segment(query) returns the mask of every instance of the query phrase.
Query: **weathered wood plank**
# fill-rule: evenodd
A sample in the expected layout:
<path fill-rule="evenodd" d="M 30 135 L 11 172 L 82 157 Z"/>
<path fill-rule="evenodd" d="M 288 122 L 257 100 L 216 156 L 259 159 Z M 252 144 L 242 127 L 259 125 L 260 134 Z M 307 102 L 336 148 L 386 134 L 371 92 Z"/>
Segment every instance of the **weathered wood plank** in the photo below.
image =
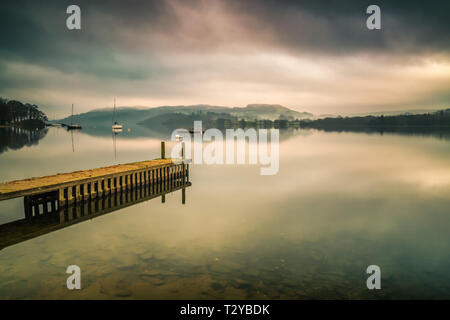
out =
<path fill-rule="evenodd" d="M 174 160 L 170 159 L 158 159 L 111 166 L 93 169 L 77 171 L 68 173 L 61 173 L 54 175 L 26 179 L 0 183 L 0 200 L 4 200 L 54 190 L 86 182 L 91 182 L 101 177 L 104 178 L 110 178 L 118 174 L 128 174 L 136 171 L 137 170 L 162 168 L 171 166 L 176 164 L 178 159 Z"/>

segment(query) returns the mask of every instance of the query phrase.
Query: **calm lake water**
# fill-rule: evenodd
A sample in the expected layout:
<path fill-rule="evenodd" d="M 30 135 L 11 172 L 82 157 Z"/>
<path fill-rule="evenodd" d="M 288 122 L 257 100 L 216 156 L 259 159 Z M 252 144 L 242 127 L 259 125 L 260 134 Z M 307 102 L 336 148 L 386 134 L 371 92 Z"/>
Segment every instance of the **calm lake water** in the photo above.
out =
<path fill-rule="evenodd" d="M 163 204 L 160 197 L 146 201 L 0 249 L 0 299 L 293 299 L 320 298 L 354 299 L 367 298 L 450 298 L 450 141 L 429 136 L 385 135 L 356 133 L 331 133 L 298 130 L 283 133 L 280 145 L 280 170 L 276 176 L 259 176 L 260 165 L 192 165 L 190 175 L 192 186 L 186 189 L 186 204 L 182 204 L 180 190 L 167 194 Z M 0 180 L 4 181 L 149 159 L 159 157 L 160 138 L 129 137 L 127 131 L 115 138 L 115 147 L 111 136 L 93 136 L 80 132 L 74 134 L 52 127 L 36 144 L 14 150 L 4 148 L 0 156 Z M 23 199 L 0 201 L 0 225 L 24 218 Z M 69 291 L 66 287 L 66 268 L 70 265 L 80 265 L 82 290 Z M 373 264 L 381 267 L 381 290 L 367 290 L 366 285 L 366 267 Z"/>

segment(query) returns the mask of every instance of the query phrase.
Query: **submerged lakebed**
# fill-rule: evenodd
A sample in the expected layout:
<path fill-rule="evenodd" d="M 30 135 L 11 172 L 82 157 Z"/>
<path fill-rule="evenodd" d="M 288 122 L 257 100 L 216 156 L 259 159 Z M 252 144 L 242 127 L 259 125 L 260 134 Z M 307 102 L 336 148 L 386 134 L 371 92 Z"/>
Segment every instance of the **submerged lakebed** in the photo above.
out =
<path fill-rule="evenodd" d="M 450 196 L 450 140 L 427 136 L 324 132 L 313 130 L 291 130 L 280 134 L 280 158 L 278 174 L 271 176 L 261 176 L 259 165 L 192 165 L 190 176 L 193 185 L 186 189 L 186 201 L 183 205 L 181 189 L 168 193 L 162 203 L 160 196 L 3 248 L 0 252 L 0 299 L 288 299 L 435 298 L 450 298 L 450 277 L 447 273 L 450 263 Z M 125 132 L 115 137 L 88 135 L 82 132 L 71 133 L 59 128 L 51 128 L 36 144 L 15 150 L 10 148 L 0 153 L 0 180 L 4 181 L 157 158 L 160 152 L 160 137 L 127 137 Z M 23 199 L 0 201 L 0 224 L 23 218 Z M 374 264 L 381 267 L 381 290 L 368 290 L 366 286 L 366 267 Z M 66 286 L 66 267 L 77 264 L 81 270 L 81 290 L 68 290 Z"/>

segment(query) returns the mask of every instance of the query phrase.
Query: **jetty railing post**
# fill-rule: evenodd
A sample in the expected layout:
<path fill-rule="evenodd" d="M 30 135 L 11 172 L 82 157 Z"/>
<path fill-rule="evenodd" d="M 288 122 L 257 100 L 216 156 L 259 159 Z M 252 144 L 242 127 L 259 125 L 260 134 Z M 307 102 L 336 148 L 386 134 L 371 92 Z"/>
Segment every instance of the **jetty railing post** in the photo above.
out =
<path fill-rule="evenodd" d="M 110 182 L 110 186 L 111 194 L 115 194 L 116 190 L 115 183 L 115 177 L 111 177 L 108 179 Z"/>
<path fill-rule="evenodd" d="M 60 188 L 58 191 L 58 207 L 60 208 L 66 204 L 66 200 L 64 194 L 64 188 Z M 69 191 L 68 189 L 68 193 L 69 195 Z"/>
<path fill-rule="evenodd" d="M 79 183 L 78 185 L 77 183 L 75 186 L 75 201 L 78 202 L 81 200 L 80 187 Z"/>
<path fill-rule="evenodd" d="M 186 199 L 186 192 L 185 188 L 182 188 L 182 203 L 184 206 Z"/>
<path fill-rule="evenodd" d="M 67 202 L 68 204 L 72 204 L 74 201 L 73 191 L 73 187 L 72 185 L 67 187 Z"/>
<path fill-rule="evenodd" d="M 98 197 L 102 196 L 104 191 L 103 188 L 103 182 L 104 184 L 103 180 L 104 181 L 103 179 L 99 179 L 97 182 L 98 188 Z"/>
<path fill-rule="evenodd" d="M 90 195 L 91 199 L 93 199 L 96 197 L 95 186 L 94 188 L 94 183 L 92 180 L 90 183 Z"/>
<path fill-rule="evenodd" d="M 182 145 L 182 147 L 181 152 L 182 158 L 184 161 L 185 157 L 185 143 L 183 140 Z"/>
<path fill-rule="evenodd" d="M 161 159 L 165 159 L 165 142 L 163 141 L 161 141 Z"/>
<path fill-rule="evenodd" d="M 185 183 L 185 175 L 186 171 L 185 164 L 183 161 L 182 165 L 181 174 L 181 182 L 183 186 Z"/>
<path fill-rule="evenodd" d="M 84 199 L 85 190 L 84 190 L 85 188 L 83 183 L 82 182 L 79 186 L 80 199 L 82 199 L 80 200 Z"/>
<path fill-rule="evenodd" d="M 104 195 L 108 195 L 109 192 L 108 179 L 103 179 L 103 193 Z"/>

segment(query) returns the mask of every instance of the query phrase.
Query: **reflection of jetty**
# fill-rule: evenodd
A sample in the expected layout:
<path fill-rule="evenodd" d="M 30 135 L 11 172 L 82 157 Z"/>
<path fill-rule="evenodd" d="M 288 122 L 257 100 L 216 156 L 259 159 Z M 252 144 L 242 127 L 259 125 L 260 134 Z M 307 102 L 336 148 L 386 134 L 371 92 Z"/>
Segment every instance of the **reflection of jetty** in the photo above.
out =
<path fill-rule="evenodd" d="M 165 202 L 165 194 L 180 190 L 182 191 L 182 203 L 185 203 L 186 196 L 185 189 L 192 184 L 187 181 L 185 176 L 173 175 L 156 183 L 146 184 L 142 183 L 129 188 L 118 189 L 113 193 L 92 199 L 87 198 L 71 205 L 63 206 L 57 209 L 56 204 L 57 198 L 48 194 L 39 198 L 32 195 L 30 200 L 25 202 L 24 208 L 25 214 L 25 219 L 14 221 L 0 226 L 0 249 L 15 244 L 64 228 L 68 226 L 131 206 L 161 196 L 162 202 Z M 51 210 L 47 210 L 50 205 Z"/>
<path fill-rule="evenodd" d="M 57 199 L 57 203 L 52 204 L 52 208 L 58 204 L 58 208 L 64 205 L 88 199 L 94 199 L 100 196 L 112 194 L 138 186 L 156 183 L 164 183 L 172 179 L 177 179 L 181 177 L 189 181 L 189 161 L 184 160 L 180 161 L 175 161 L 171 159 L 164 159 L 164 153 L 161 159 L 152 160 L 118 165 L 88 170 L 85 170 L 42 177 L 13 181 L 4 183 L 0 183 L 0 200 L 4 200 L 24 196 L 25 198 L 25 204 L 31 202 L 36 206 L 47 201 L 47 199 Z M 44 214 L 47 209 L 44 206 Z"/>

